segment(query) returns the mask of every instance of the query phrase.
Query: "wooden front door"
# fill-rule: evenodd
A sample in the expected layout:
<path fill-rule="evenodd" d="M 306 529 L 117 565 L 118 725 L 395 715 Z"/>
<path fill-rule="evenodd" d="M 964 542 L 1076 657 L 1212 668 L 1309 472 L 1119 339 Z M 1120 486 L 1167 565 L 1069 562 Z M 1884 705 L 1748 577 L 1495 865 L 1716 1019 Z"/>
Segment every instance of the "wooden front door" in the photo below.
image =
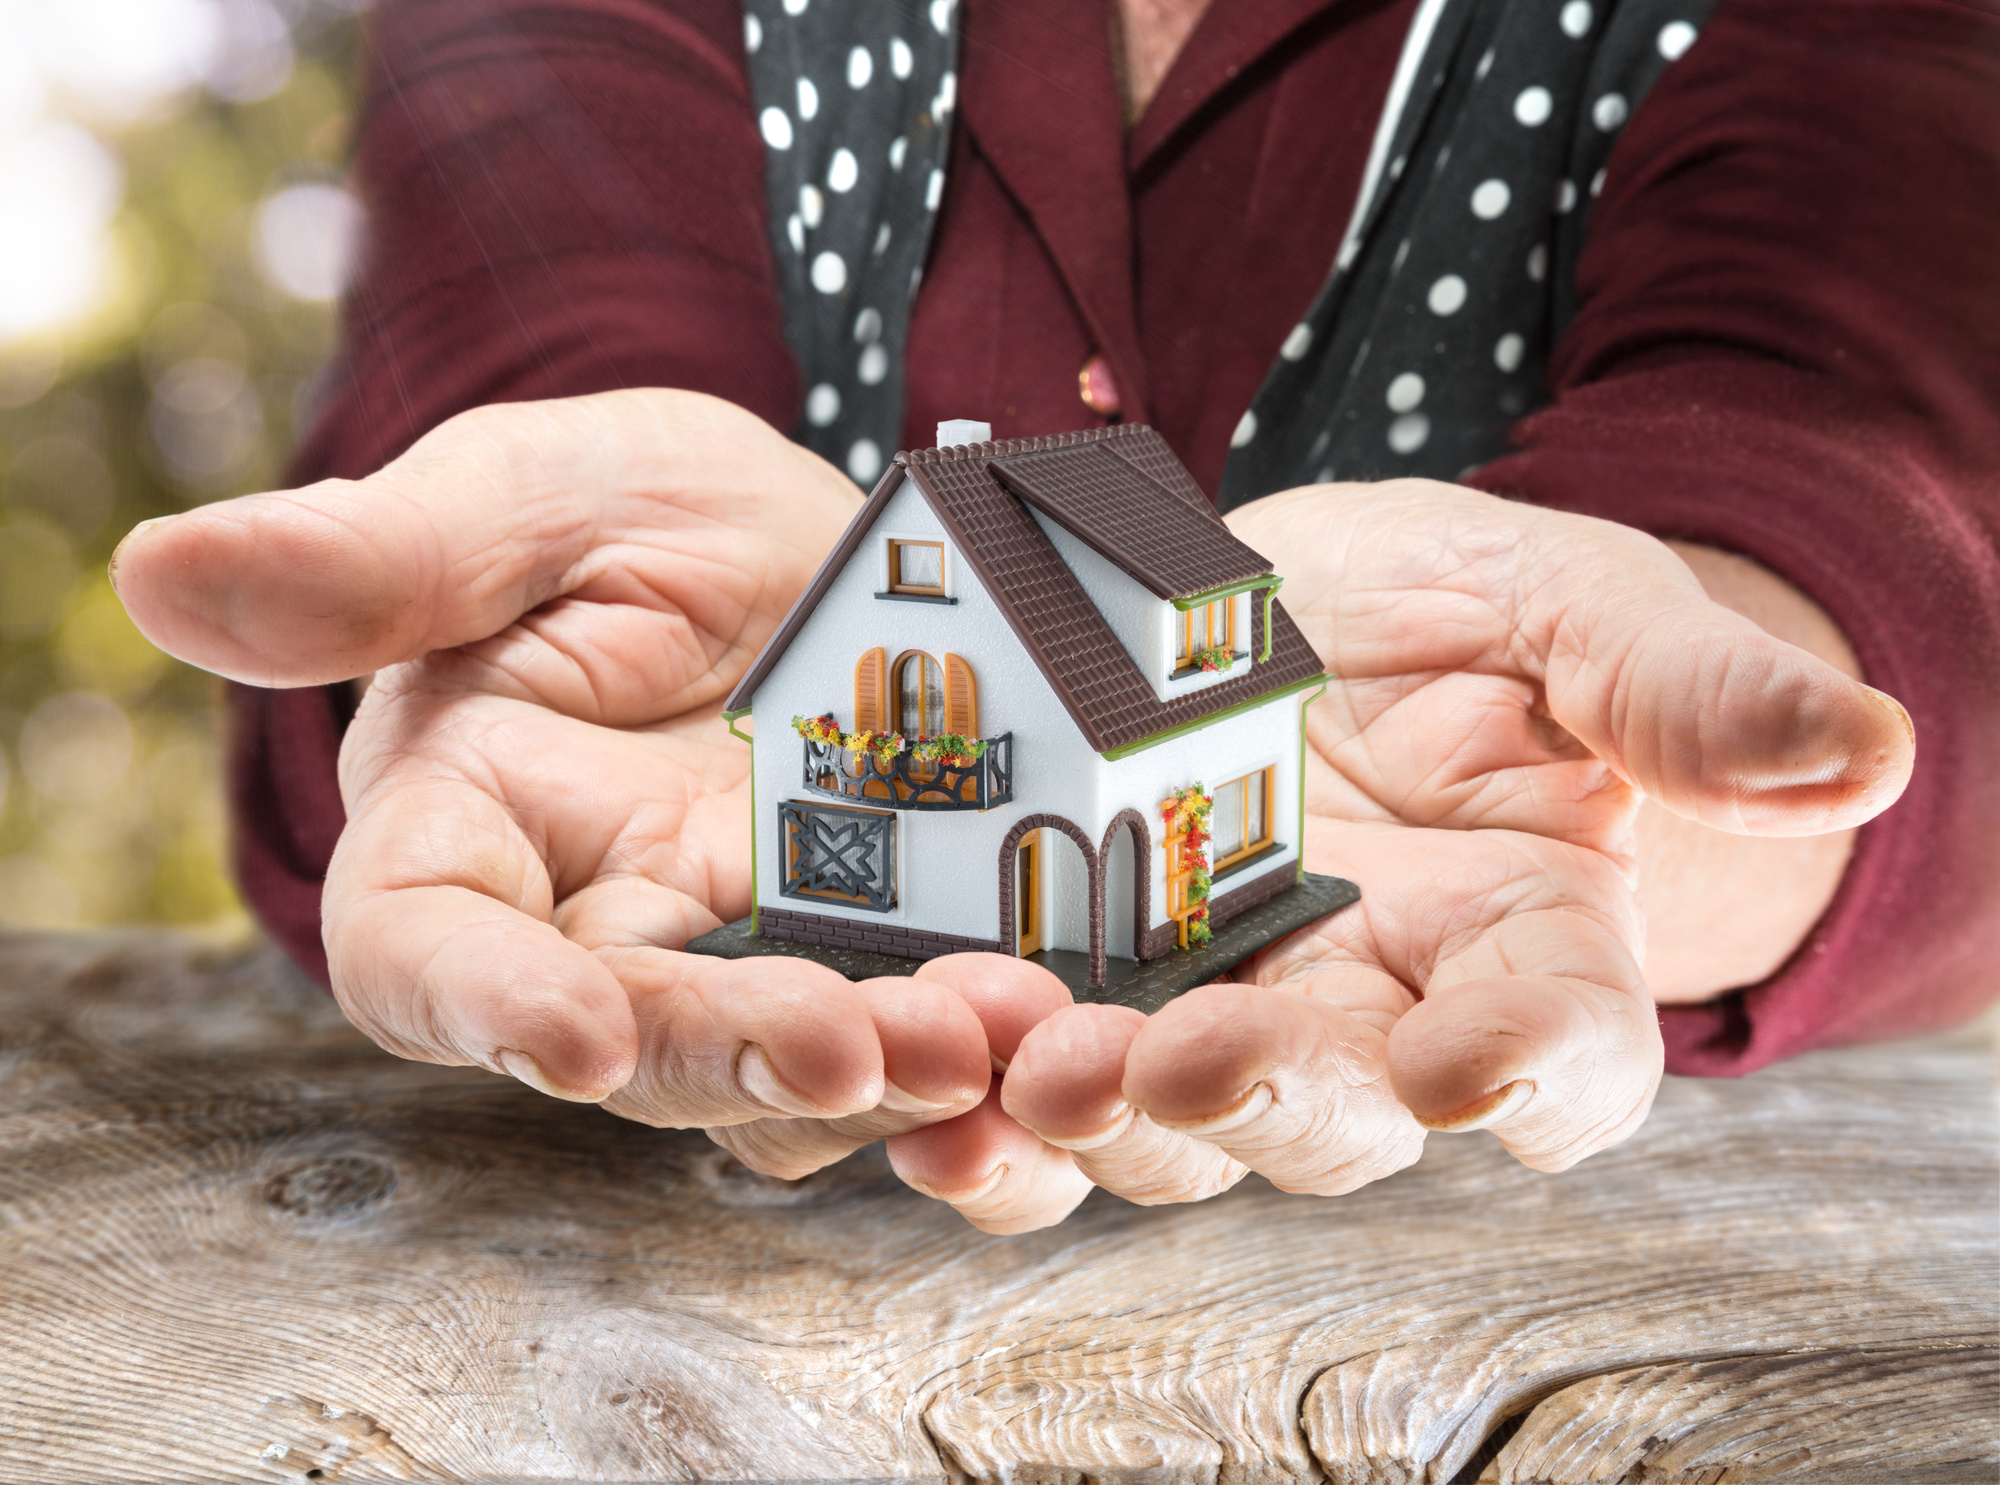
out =
<path fill-rule="evenodd" d="M 1017 846 L 1015 862 L 1015 912 L 1019 954 L 1024 956 L 1042 949 L 1043 930 L 1041 898 L 1041 830 L 1028 832 Z"/>

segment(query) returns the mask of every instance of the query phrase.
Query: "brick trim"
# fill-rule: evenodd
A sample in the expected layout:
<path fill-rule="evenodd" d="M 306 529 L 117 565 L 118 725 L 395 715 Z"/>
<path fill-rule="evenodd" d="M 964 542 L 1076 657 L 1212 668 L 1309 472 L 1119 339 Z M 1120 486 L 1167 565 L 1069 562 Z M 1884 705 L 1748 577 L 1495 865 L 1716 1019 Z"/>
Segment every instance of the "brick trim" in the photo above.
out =
<path fill-rule="evenodd" d="M 1277 869 L 1273 869 L 1230 891 L 1209 899 L 1209 920 L 1212 930 L 1228 920 L 1262 904 L 1298 883 L 1297 864 L 1293 862 Z"/>
<path fill-rule="evenodd" d="M 1086 865 L 1089 909 L 1089 983 L 1094 987 L 1103 986 L 1106 977 L 1105 916 L 1102 863 L 1097 849 L 1077 825 L 1063 817 L 1047 814 L 1034 814 L 1019 820 L 1002 841 L 998 855 L 1000 952 L 1018 956 L 1019 938 L 1014 910 L 1015 851 L 1021 839 L 1033 829 L 1057 828 L 1072 838 L 1082 851 Z"/>
<path fill-rule="evenodd" d="M 867 951 L 923 960 L 960 952 L 998 952 L 1002 947 L 997 942 L 912 929 L 901 925 L 848 919 L 765 906 L 759 908 L 758 929 L 760 935 L 785 941 Z"/>

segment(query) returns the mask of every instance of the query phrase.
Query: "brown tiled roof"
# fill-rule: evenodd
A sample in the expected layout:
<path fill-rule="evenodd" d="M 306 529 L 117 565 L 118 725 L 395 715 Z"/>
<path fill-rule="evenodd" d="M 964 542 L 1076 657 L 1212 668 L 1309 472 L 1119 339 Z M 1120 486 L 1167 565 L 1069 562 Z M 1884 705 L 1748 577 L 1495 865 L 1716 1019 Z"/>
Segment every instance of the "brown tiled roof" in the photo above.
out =
<path fill-rule="evenodd" d="M 1323 667 L 1280 603 L 1274 610 L 1272 658 L 1236 677 L 1162 702 L 1025 505 L 996 475 L 992 466 L 1024 456 L 1096 447 L 1145 475 L 1161 518 L 1177 523 L 1191 511 L 1207 541 L 1250 551 L 1232 536 L 1157 433 L 1139 424 L 1076 433 L 900 453 L 827 561 L 725 704 L 731 711 L 744 708 L 906 477 L 915 480 L 1094 750 L 1109 751 L 1318 675 Z M 1182 507 L 1170 516 L 1159 502 L 1159 491 L 1179 497 Z M 1239 577 L 1260 575 L 1270 568 L 1261 558 Z M 1235 580 L 1224 576 L 1199 583 L 1191 592 Z M 1253 626 L 1261 649 L 1261 622 Z"/>
<path fill-rule="evenodd" d="M 1210 508 L 1198 508 L 1120 455 L 1142 441 L 1128 437 L 1014 455 L 991 461 L 991 466 L 1008 488 L 1073 534 L 1162 599 L 1182 598 L 1272 571 L 1270 562 L 1229 533 Z"/>

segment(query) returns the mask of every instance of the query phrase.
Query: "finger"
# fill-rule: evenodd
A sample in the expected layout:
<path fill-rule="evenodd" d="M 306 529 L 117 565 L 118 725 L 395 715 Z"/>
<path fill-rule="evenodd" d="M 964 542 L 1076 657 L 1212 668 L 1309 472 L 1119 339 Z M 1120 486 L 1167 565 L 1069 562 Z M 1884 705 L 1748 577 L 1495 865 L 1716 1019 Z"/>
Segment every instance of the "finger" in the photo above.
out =
<path fill-rule="evenodd" d="M 956 1118 L 891 1138 L 886 1146 L 895 1170 L 912 1187 L 951 1205 L 974 1226 L 989 1233 L 1014 1234 L 1046 1227 L 1061 1221 L 1089 1192 L 1090 1184 L 1067 1153 L 1045 1143 L 1006 1114 L 1001 1105 L 1001 1079 L 993 1077 L 989 1094 L 974 1109 Z"/>
<path fill-rule="evenodd" d="M 1048 970 L 1019 958 L 993 953 L 974 952 L 949 955 L 926 962 L 917 972 L 918 978 L 948 985 L 973 1008 L 985 1027 L 994 1071 L 1005 1072 L 1023 1036 L 1042 1020 L 1072 1003 L 1071 991 Z"/>
<path fill-rule="evenodd" d="M 1022 1040 L 1003 1082 L 1002 1104 L 1007 1113 L 1048 1143 L 1067 1150 L 1088 1180 L 1126 1199 L 1144 1205 L 1202 1200 L 1234 1185 L 1248 1169 L 1216 1147 L 1159 1126 L 1125 1100 L 1123 1086 L 1127 1051 L 1147 1022 L 1141 1012 L 1120 1006 L 1084 1005 L 1063 1009 L 1032 1029 Z"/>
<path fill-rule="evenodd" d="M 1415 1162 L 1421 1152 L 1423 1132 L 1393 1095 L 1386 1071 L 1386 1036 L 1380 1027 L 1329 1002 L 1262 986 L 1228 984 L 1202 987 L 1173 1002 L 1152 1018 L 1128 1051 L 1124 1087 L 1127 1100 L 1161 1126 L 1209 1144 L 1288 1191 L 1333 1194 L 1348 1192 Z"/>
<path fill-rule="evenodd" d="M 615 1114 L 658 1127 L 711 1128 L 777 1117 L 825 1121 L 865 1113 L 881 1105 L 885 1090 L 883 1049 L 868 995 L 835 972 L 806 960 L 782 957 L 730 960 L 643 948 L 603 949 L 598 955 L 624 988 L 636 1021 L 638 1048 L 633 1076 L 604 1106 Z"/>
<path fill-rule="evenodd" d="M 479 408 L 443 424 L 374 476 L 218 503 L 134 528 L 113 558 L 112 579 L 135 622 L 154 644 L 196 665 L 253 685 L 292 686 L 336 681 L 496 634 L 523 613 L 618 566 L 613 544 L 633 530 L 656 527 L 677 511 L 701 529 L 763 530 L 772 555 L 798 571 L 765 572 L 768 561 L 740 565 L 787 604 L 853 506 L 853 491 L 828 479 L 824 463 L 796 449 L 753 416 L 717 399 L 684 392 L 628 391 L 575 399 Z"/>
<path fill-rule="evenodd" d="M 1425 990 L 1425 1000 L 1399 1021 L 1389 1036 L 1389 1070 L 1397 1096 L 1428 1127 L 1454 1132 L 1490 1127 L 1515 1157 L 1535 1169 L 1558 1171 L 1629 1136 L 1644 1119 L 1658 1086 L 1664 1059 L 1657 1017 L 1634 957 L 1619 933 L 1590 913 L 1544 909 L 1507 918 L 1460 953 L 1440 963 Z"/>
<path fill-rule="evenodd" d="M 709 1135 L 756 1171 L 793 1180 L 840 1159 L 866 1144 L 965 1113 L 984 1099 L 990 1080 L 985 1031 L 969 1006 L 947 988 L 906 977 L 862 981 L 855 987 L 867 1000 L 882 1050 L 884 1085 L 881 1101 L 872 1111 L 831 1120 L 769 1119 L 709 1129 Z"/>

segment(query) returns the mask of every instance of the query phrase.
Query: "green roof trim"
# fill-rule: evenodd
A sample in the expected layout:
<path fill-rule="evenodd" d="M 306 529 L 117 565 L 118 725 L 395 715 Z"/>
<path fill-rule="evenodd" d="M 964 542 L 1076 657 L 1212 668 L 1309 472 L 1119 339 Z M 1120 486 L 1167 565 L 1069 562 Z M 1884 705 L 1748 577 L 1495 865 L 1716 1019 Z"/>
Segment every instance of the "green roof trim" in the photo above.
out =
<path fill-rule="evenodd" d="M 1262 588 L 1268 588 L 1273 594 L 1284 580 L 1272 572 L 1261 575 L 1241 580 L 1170 600 L 1176 609 L 1184 611 Z"/>
<path fill-rule="evenodd" d="M 1193 733 L 1252 709 L 1317 686 L 1323 686 L 1334 678 L 1322 671 L 1218 711 L 1101 753 L 1105 761 L 1117 761 L 1185 735 Z"/>

